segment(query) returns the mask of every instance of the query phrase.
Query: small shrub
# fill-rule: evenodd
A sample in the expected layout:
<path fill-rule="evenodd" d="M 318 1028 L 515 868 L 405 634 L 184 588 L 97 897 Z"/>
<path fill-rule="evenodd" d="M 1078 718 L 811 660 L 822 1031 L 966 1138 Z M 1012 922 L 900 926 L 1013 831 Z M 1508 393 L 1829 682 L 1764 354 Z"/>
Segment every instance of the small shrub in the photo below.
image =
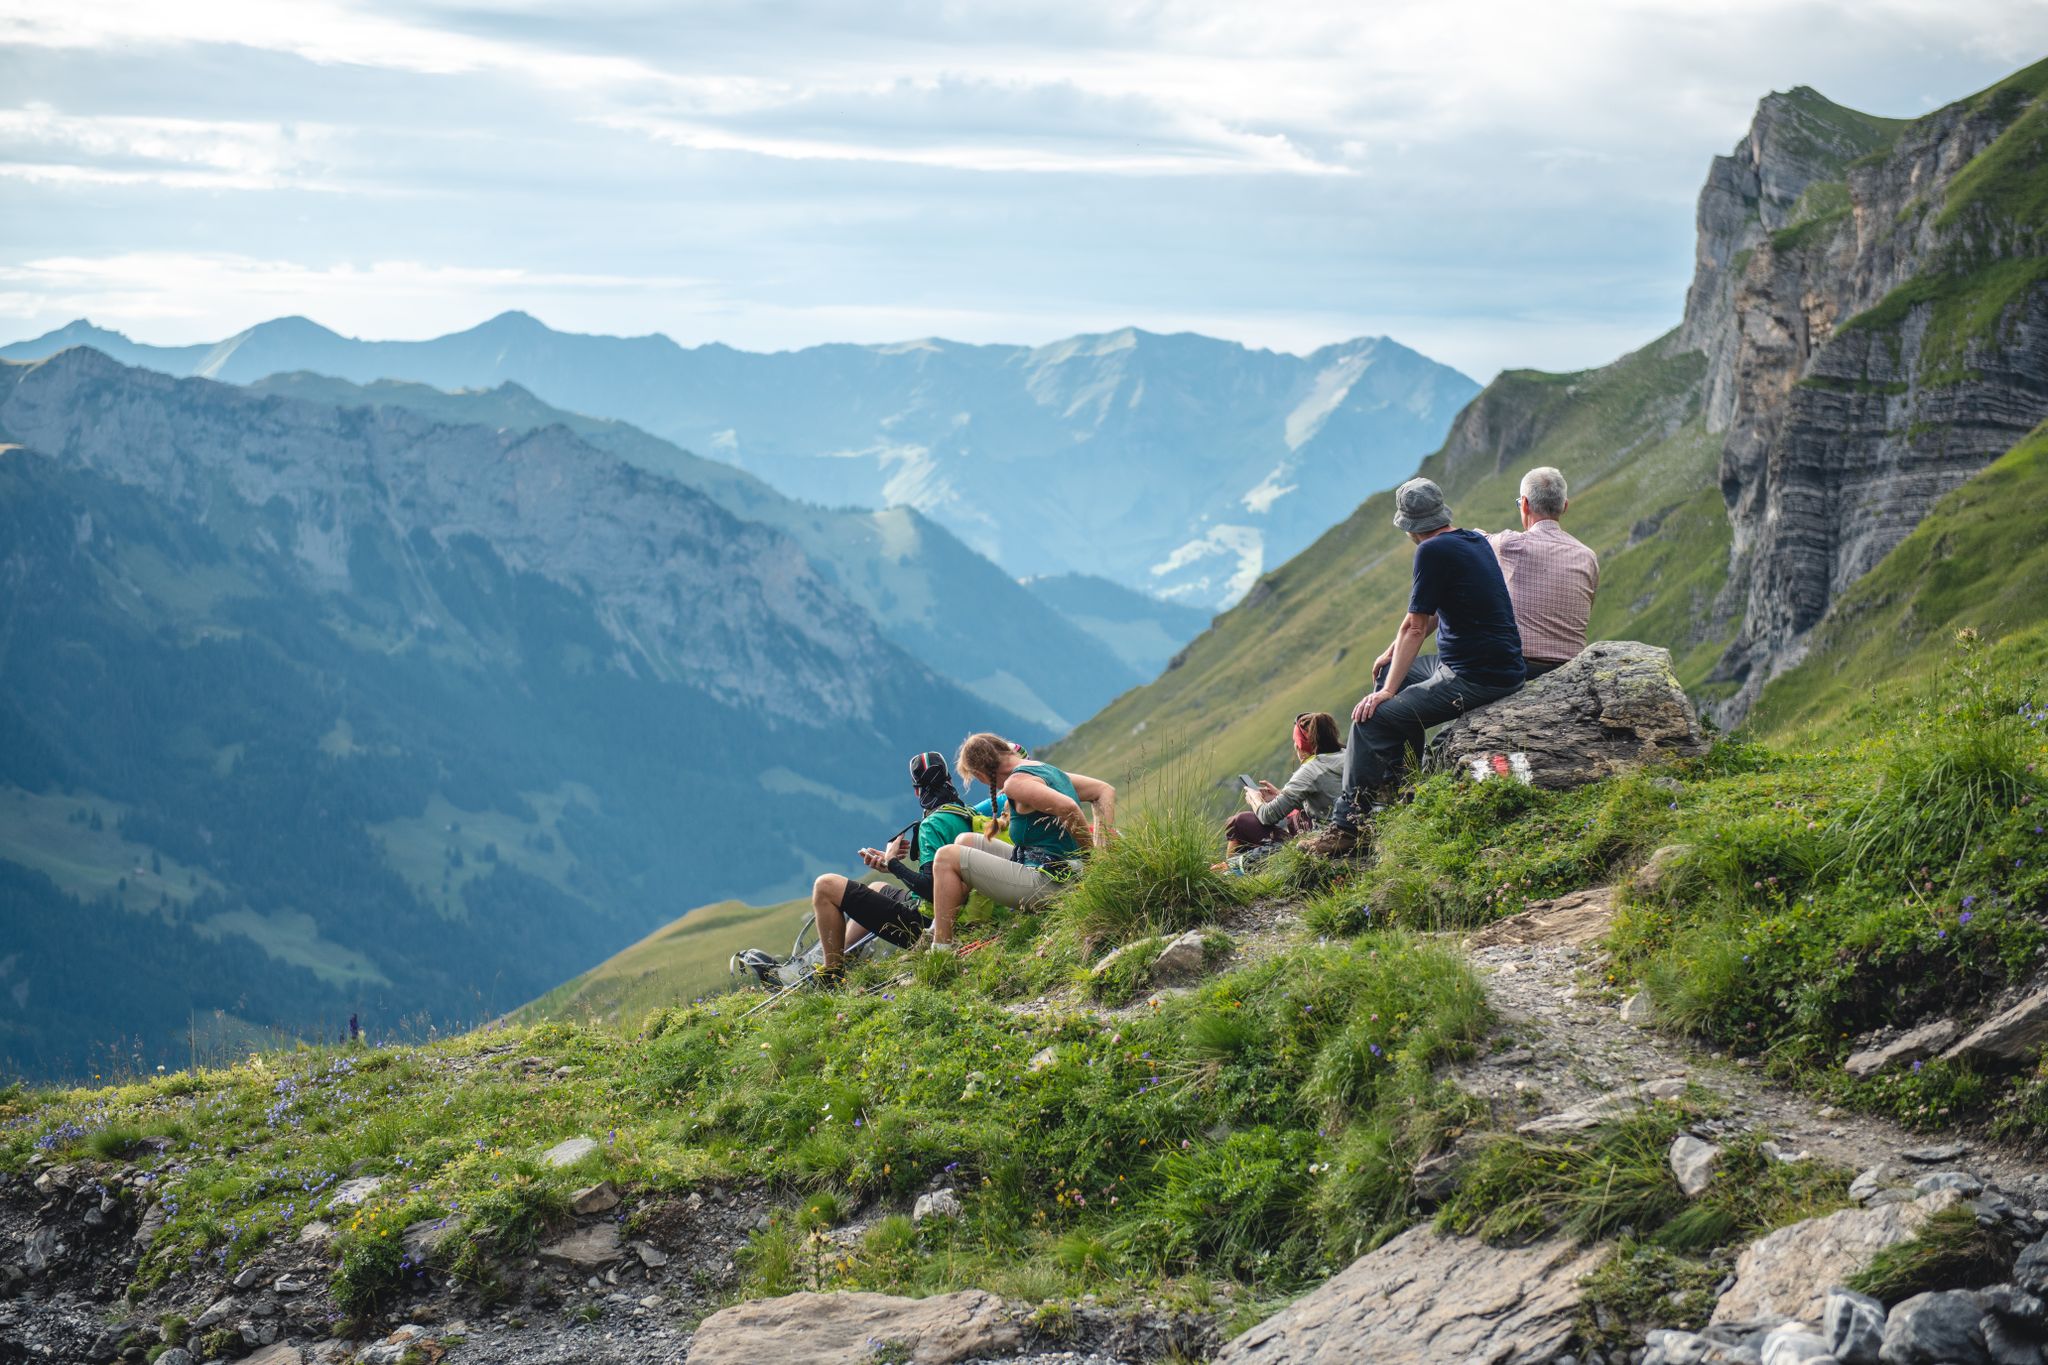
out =
<path fill-rule="evenodd" d="M 738 1258 L 749 1273 L 753 1285 L 763 1297 L 781 1296 L 803 1288 L 798 1242 L 788 1223 L 778 1220 L 765 1229 L 754 1231 Z"/>
<path fill-rule="evenodd" d="M 330 1283 L 334 1300 L 343 1313 L 352 1317 L 366 1317 L 376 1313 L 399 1297 L 406 1279 L 405 1255 L 402 1240 L 393 1229 L 345 1236 L 341 1240 L 339 1263 Z M 211 1348 L 201 1351 L 202 1358 L 216 1358 L 222 1353 Z"/>
<path fill-rule="evenodd" d="M 1176 933 L 1213 919 L 1222 909 L 1246 901 L 1252 890 L 1245 879 L 1225 876 L 1212 869 L 1218 855 L 1217 833 L 1196 792 L 1177 774 L 1167 774 L 1142 795 L 1138 814 L 1125 824 L 1118 837 L 1105 843 L 1088 857 L 1083 874 L 1058 897 L 1058 914 L 1084 944 L 1121 943 L 1143 934 Z"/>
<path fill-rule="evenodd" d="M 1578 1240 L 1594 1240 L 1627 1229 L 1643 1230 L 1659 1226 L 1684 1206 L 1684 1197 L 1667 1169 L 1668 1150 L 1681 1125 L 1678 1110 L 1661 1106 L 1593 1131 L 1584 1140 L 1568 1142 L 1502 1136 L 1482 1148 L 1438 1222 L 1448 1230 L 1476 1234 L 1490 1241 L 1513 1242 L 1556 1231 Z"/>
<path fill-rule="evenodd" d="M 502 1178 L 472 1198 L 464 1213 L 463 1232 L 508 1255 L 530 1252 L 551 1229 L 569 1218 L 568 1193 L 552 1182 L 536 1163 L 523 1160 Z"/>
<path fill-rule="evenodd" d="M 1110 1244 L 1100 1236 L 1088 1232 L 1076 1231 L 1062 1236 L 1054 1245 L 1052 1254 L 1056 1263 L 1071 1274 L 1106 1276 L 1116 1274 L 1117 1256 Z"/>
<path fill-rule="evenodd" d="M 1324 891 L 1309 901 L 1302 909 L 1303 923 L 1310 932 L 1326 938 L 1353 938 L 1370 926 L 1371 912 L 1365 890 L 1358 886 L 1340 883 Z"/>
<path fill-rule="evenodd" d="M 1586 1282 L 1586 1298 L 1580 1324 L 1582 1339 L 1611 1349 L 1625 1349 L 1653 1328 L 1696 1330 L 1706 1324 L 1715 1302 L 1714 1290 L 1725 1269 L 1674 1254 L 1669 1248 L 1624 1236 Z"/>
<path fill-rule="evenodd" d="M 1974 1210 L 1965 1202 L 1938 1211 L 1924 1222 L 1912 1239 L 1880 1251 L 1866 1268 L 1849 1279 L 1848 1287 L 1882 1300 L 1888 1307 L 1916 1294 L 1932 1290 L 1977 1288 L 1998 1282 L 2010 1271 L 2011 1259 L 1993 1235 L 1979 1224 Z"/>
<path fill-rule="evenodd" d="M 822 1191 L 809 1197 L 798 1212 L 797 1225 L 801 1230 L 808 1231 L 833 1227 L 843 1219 L 844 1213 L 838 1196 L 830 1191 Z"/>

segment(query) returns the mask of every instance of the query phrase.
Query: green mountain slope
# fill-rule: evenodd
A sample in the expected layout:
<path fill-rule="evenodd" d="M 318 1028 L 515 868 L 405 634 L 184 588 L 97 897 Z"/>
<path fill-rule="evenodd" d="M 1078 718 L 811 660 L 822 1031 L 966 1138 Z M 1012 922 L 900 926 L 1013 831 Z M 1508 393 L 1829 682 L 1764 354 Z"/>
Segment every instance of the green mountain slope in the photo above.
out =
<path fill-rule="evenodd" d="M 1906 540 L 1839 600 L 1814 636 L 1808 658 L 1768 684 L 1751 720 L 1763 732 L 1826 739 L 1850 713 L 1866 704 L 1877 705 L 1923 684 L 1949 657 L 1942 645 L 1960 628 L 2004 641 L 2003 650 L 2040 668 L 2048 665 L 2048 516 L 2048 426 L 2041 429 L 1939 503 Z"/>
<path fill-rule="evenodd" d="M 761 907 L 730 900 L 693 910 L 515 1012 L 515 1020 L 524 1023 L 552 1020 L 591 1021 L 631 1028 L 652 1009 L 684 1004 L 725 990 L 730 983 L 728 964 L 731 955 L 750 946 L 787 954 L 810 902 L 801 899 Z"/>

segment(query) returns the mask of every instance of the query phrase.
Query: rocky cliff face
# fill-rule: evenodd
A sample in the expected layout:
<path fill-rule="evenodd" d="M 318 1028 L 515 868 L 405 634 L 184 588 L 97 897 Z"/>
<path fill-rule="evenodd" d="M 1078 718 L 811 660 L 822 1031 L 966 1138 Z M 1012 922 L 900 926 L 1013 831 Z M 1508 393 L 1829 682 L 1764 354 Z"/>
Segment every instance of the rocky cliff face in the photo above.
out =
<path fill-rule="evenodd" d="M 1724 720 L 1739 719 L 1767 680 L 1803 658 L 1807 636 L 1837 596 L 1903 539 L 1937 500 L 2012 446 L 2048 413 L 2048 272 L 2041 269 L 2045 230 L 2033 203 L 2043 181 L 2043 73 L 2037 67 L 1984 94 L 1903 126 L 1865 119 L 1801 91 L 1765 100 L 1749 139 L 1717 162 L 1701 197 L 1699 264 L 1680 341 L 1708 354 L 1708 421 L 1725 432 L 1720 478 L 1733 530 L 1731 574 L 1721 604 L 1742 622 L 1715 676 L 1736 686 L 1717 708 Z"/>

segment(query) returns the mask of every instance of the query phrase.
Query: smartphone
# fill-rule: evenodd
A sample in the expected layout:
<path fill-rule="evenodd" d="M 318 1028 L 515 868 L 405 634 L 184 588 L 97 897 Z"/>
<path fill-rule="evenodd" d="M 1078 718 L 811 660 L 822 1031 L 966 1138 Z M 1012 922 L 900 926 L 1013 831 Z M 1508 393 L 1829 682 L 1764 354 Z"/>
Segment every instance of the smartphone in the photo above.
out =
<path fill-rule="evenodd" d="M 1242 787 L 1248 791 L 1256 792 L 1260 789 L 1257 782 L 1250 774 L 1239 773 L 1238 779 Z"/>

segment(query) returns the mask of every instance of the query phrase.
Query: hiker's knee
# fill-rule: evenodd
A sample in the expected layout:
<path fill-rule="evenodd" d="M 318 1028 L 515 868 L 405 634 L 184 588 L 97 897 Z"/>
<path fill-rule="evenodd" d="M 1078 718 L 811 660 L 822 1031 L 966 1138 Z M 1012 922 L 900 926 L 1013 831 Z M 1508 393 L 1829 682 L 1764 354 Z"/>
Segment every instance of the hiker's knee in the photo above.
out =
<path fill-rule="evenodd" d="M 813 887 L 813 902 L 823 902 L 836 905 L 843 896 L 846 879 L 841 874 L 821 874 L 815 879 Z"/>
<path fill-rule="evenodd" d="M 942 846 L 935 855 L 934 860 L 935 869 L 942 869 L 949 872 L 957 872 L 960 860 L 960 844 L 956 843 Z"/>

